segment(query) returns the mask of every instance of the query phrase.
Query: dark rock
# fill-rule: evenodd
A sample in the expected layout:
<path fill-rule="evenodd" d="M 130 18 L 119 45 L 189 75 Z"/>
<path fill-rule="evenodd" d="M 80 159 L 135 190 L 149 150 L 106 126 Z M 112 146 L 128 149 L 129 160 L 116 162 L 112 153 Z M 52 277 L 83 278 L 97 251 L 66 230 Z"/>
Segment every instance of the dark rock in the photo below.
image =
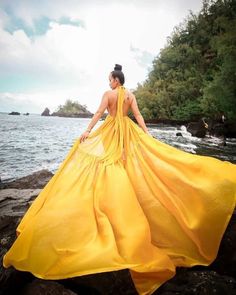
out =
<path fill-rule="evenodd" d="M 24 115 L 29 115 L 28 111 L 27 113 L 22 114 Z"/>
<path fill-rule="evenodd" d="M 1 211 L 0 218 L 0 230 L 3 231 L 4 226 L 8 226 L 9 220 L 4 220 L 3 216 L 8 218 L 11 217 L 15 218 L 16 217 L 21 217 L 34 199 L 36 198 L 41 190 L 42 189 L 2 189 L 4 190 L 0 190 L 0 213 Z"/>
<path fill-rule="evenodd" d="M 73 291 L 67 289 L 62 285 L 54 281 L 49 281 L 40 279 L 36 279 L 31 282 L 27 284 L 23 289 L 22 287 L 21 294 L 24 295 L 46 295 L 44 294 L 51 295 L 74 295 L 78 294 L 73 292 Z"/>
<path fill-rule="evenodd" d="M 176 294 L 187 295 L 220 295 L 224 294 L 231 295 L 236 294 L 236 282 L 234 278 L 225 276 L 222 276 L 211 270 L 199 271 L 195 271 L 183 268 L 178 268 L 175 277 L 174 277 L 164 284 L 156 291 L 152 294 L 161 295 L 172 295 Z"/>
<path fill-rule="evenodd" d="M 18 112 L 12 111 L 12 112 L 7 115 L 20 115 L 20 113 Z"/>
<path fill-rule="evenodd" d="M 89 112 L 71 113 L 63 112 L 59 111 L 61 112 L 54 112 L 50 115 L 53 116 L 63 117 L 78 118 L 89 118 L 93 117 L 93 113 L 92 113 L 88 111 Z"/>
<path fill-rule="evenodd" d="M 42 169 L 42 170 L 35 172 L 30 175 L 8 182 L 0 182 L 0 189 L 12 188 L 21 189 L 25 189 L 29 188 L 33 189 L 38 188 L 43 188 L 53 175 L 53 173 L 45 169 Z"/>
<path fill-rule="evenodd" d="M 79 294 L 92 294 L 121 295 L 125 294 L 126 295 L 137 295 L 137 292 L 135 288 L 128 269 L 113 271 L 101 273 L 86 275 L 72 278 L 65 280 L 64 279 L 62 283 L 67 287 L 75 291 Z"/>
<path fill-rule="evenodd" d="M 207 130 L 207 124 L 206 126 L 203 120 L 198 121 L 200 122 L 192 122 L 188 123 L 187 128 L 186 126 L 187 131 L 191 133 L 192 135 L 193 136 L 201 138 L 205 137 Z"/>
<path fill-rule="evenodd" d="M 236 138 L 236 123 L 234 122 L 226 122 L 225 125 L 225 130 L 226 128 L 225 135 L 226 137 L 231 138 Z"/>
<path fill-rule="evenodd" d="M 45 110 L 41 113 L 41 116 L 50 116 L 50 111 L 46 106 Z"/>
<path fill-rule="evenodd" d="M 182 133 L 181 132 L 177 132 L 176 135 L 177 136 L 182 136 L 183 137 Z"/>
<path fill-rule="evenodd" d="M 221 122 L 215 120 L 209 119 L 204 119 L 204 117 L 201 121 L 197 122 L 193 122 L 189 123 L 187 128 L 190 133 L 194 136 L 201 137 L 207 132 L 209 133 L 209 135 L 218 137 L 222 137 L 225 142 L 226 138 L 236 138 L 236 123 L 227 121 Z M 197 136 L 199 132 L 200 136 Z M 193 134 L 197 133 L 197 135 Z"/>
<path fill-rule="evenodd" d="M 217 257 L 210 267 L 211 269 L 216 271 L 220 274 L 229 276 L 236 277 L 236 210 L 235 210 L 231 218 L 226 231 L 222 240 L 220 246 Z"/>
<path fill-rule="evenodd" d="M 210 134 L 217 137 L 217 136 L 219 137 L 220 136 L 224 136 L 226 132 L 226 129 L 223 123 L 215 123 L 217 124 L 213 124 L 209 130 Z"/>
<path fill-rule="evenodd" d="M 12 267 L 8 268 L 3 270 L 3 272 L 1 268 L 0 277 L 0 295 L 18 295 L 23 294 L 19 291 L 23 288 L 30 282 L 34 280 L 35 278 L 30 272 L 20 271 Z"/>
<path fill-rule="evenodd" d="M 192 121 L 182 120 L 164 119 L 158 118 L 160 119 L 145 119 L 145 123 L 150 124 L 157 124 L 163 126 L 167 125 L 170 126 L 176 126 L 183 125 L 187 126 L 187 131 L 191 133 L 193 137 L 194 136 L 202 138 L 205 137 L 206 133 L 210 135 L 218 137 L 222 137 L 224 141 L 226 138 L 236 138 L 236 123 L 234 122 L 227 121 L 217 120 L 202 118 L 198 121 L 194 122 Z M 137 121 L 131 116 L 132 121 L 133 119 L 137 124 Z M 226 145 L 225 142 L 224 145 Z"/>

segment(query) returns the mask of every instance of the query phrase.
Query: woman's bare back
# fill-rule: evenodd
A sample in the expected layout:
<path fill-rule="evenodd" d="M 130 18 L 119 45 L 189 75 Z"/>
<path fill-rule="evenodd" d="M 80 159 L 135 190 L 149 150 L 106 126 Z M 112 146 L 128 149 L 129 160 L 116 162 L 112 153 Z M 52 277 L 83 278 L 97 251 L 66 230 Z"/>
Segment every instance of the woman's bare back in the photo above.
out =
<path fill-rule="evenodd" d="M 114 117 L 116 115 L 117 107 L 118 92 L 116 89 L 114 90 L 109 91 L 108 98 L 108 104 L 107 109 L 109 114 Z M 134 96 L 131 92 L 126 89 L 123 103 L 123 116 L 127 116 L 129 109 L 131 106 L 132 101 Z"/>
<path fill-rule="evenodd" d="M 145 132 L 150 134 L 148 130 L 144 120 L 141 113 L 140 112 L 135 95 L 131 92 L 126 89 L 125 88 L 125 92 L 123 104 L 123 116 L 127 116 L 129 110 L 130 108 L 135 118 L 139 125 L 144 131 Z M 117 111 L 117 107 L 118 91 L 115 89 L 107 92 L 108 98 L 108 102 L 107 109 L 110 116 L 115 117 Z"/>

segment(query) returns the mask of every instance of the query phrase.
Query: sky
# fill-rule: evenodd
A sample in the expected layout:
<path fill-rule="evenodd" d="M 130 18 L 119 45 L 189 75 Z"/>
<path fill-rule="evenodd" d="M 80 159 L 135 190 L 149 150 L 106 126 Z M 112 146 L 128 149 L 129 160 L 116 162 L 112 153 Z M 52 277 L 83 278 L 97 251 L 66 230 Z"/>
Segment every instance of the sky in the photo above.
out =
<path fill-rule="evenodd" d="M 192 10 L 196 15 L 202 7 L 202 0 L 113 0 L 96 0 L 92 1 L 69 0 L 65 1 L 59 0 L 17 0 L 0 0 L 0 112 L 8 112 L 15 111 L 41 114 L 47 106 L 53 112 L 68 99 L 74 100 L 87 107 L 90 112 L 96 112 L 104 92 L 110 89 L 108 76 L 116 63 L 121 64 L 125 75 L 125 87 L 132 90 L 136 88 L 138 83 L 145 81 L 152 66 L 152 61 L 167 43 L 167 38 L 173 31 L 174 27 L 182 23 Z"/>

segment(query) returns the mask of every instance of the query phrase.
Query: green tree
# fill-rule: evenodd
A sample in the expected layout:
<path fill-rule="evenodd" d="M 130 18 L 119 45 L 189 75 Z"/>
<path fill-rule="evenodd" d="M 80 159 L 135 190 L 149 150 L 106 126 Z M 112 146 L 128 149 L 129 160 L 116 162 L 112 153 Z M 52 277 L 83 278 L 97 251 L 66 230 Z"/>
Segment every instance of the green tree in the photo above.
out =
<path fill-rule="evenodd" d="M 179 25 L 175 27 L 171 35 L 167 40 L 167 44 L 161 49 L 159 54 L 154 58 L 151 69 L 146 80 L 136 88 L 135 93 L 140 108 L 145 118 L 163 118 L 191 120 L 206 116 L 214 118 L 218 117 L 223 111 L 229 119 L 236 120 L 236 82 L 235 84 L 236 73 L 236 1 L 230 0 L 204 0 L 202 4 L 202 8 L 198 14 L 191 12 Z"/>

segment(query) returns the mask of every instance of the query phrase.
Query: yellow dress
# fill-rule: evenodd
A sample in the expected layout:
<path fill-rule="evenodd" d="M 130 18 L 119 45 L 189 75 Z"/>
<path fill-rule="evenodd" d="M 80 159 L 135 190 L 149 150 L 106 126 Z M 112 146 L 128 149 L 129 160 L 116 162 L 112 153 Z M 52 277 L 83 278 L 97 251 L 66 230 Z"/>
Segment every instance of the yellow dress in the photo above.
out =
<path fill-rule="evenodd" d="M 82 143 L 77 139 L 54 175 L 33 202 L 16 229 L 17 237 L 13 244 L 3 258 L 3 266 L 6 268 L 12 265 L 19 270 L 28 271 L 37 277 L 48 280 L 69 278 L 88 274 L 105 272 L 129 268 L 130 273 L 138 294 L 143 295 L 152 294 L 162 284 L 174 276 L 177 266 L 209 265 L 216 257 L 222 237 L 234 209 L 236 201 L 236 165 L 212 157 L 196 155 L 181 150 L 164 143 L 147 134 L 127 116 L 123 116 L 122 109 L 125 86 L 119 86 L 116 116 L 108 115 L 103 123 Z"/>

